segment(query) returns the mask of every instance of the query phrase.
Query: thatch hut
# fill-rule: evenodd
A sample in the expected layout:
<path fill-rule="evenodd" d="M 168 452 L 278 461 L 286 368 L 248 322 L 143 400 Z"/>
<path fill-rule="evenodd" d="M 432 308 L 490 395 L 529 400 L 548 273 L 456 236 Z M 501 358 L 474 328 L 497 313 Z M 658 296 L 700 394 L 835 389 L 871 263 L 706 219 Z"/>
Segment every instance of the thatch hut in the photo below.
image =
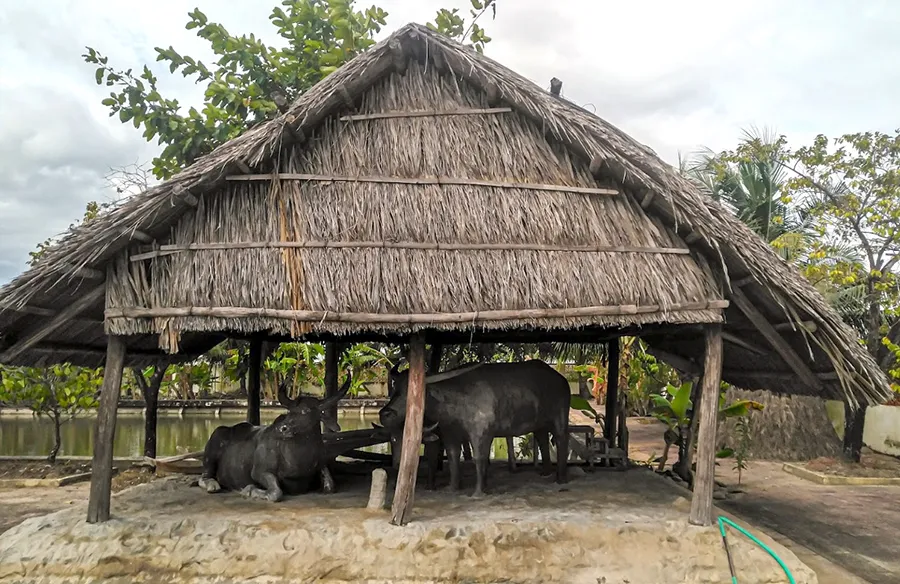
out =
<path fill-rule="evenodd" d="M 648 149 L 597 116 L 541 88 L 499 64 L 418 25 L 410 23 L 312 88 L 280 115 L 220 147 L 173 177 L 65 236 L 40 262 L 0 290 L 0 363 L 30 365 L 64 361 L 107 368 L 98 425 L 89 521 L 105 521 L 109 511 L 109 474 L 116 402 L 122 366 L 173 354 L 185 359 L 200 354 L 228 336 L 308 340 L 389 339 L 411 342 L 411 367 L 423 368 L 424 342 L 559 339 L 594 342 L 639 334 L 671 365 L 703 375 L 699 454 L 691 521 L 707 524 L 711 518 L 715 407 L 720 378 L 740 386 L 840 399 L 852 406 L 879 402 L 888 395 L 887 380 L 848 328 L 815 289 L 757 236 Z M 414 487 L 414 459 L 403 460 L 397 489 Z M 405 438 L 418 444 L 422 414 L 410 417 Z M 410 408 L 422 395 L 412 383 Z"/>

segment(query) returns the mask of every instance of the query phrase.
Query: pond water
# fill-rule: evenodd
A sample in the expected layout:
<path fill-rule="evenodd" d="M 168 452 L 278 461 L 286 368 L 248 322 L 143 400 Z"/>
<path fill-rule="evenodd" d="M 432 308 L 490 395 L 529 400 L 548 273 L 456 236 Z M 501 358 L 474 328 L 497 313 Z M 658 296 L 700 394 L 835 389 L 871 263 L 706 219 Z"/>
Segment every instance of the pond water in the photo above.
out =
<path fill-rule="evenodd" d="M 182 417 L 171 411 L 160 411 L 157 433 L 157 456 L 161 457 L 203 450 L 210 435 L 218 426 L 235 424 L 245 419 L 245 414 L 238 410 L 224 410 L 220 417 L 216 417 L 213 411 L 186 411 Z M 53 425 L 49 419 L 22 415 L 0 415 L 0 455 L 29 455 L 40 456 L 48 454 L 53 444 Z M 114 457 L 139 458 L 143 455 L 144 419 L 138 412 L 122 412 L 117 418 Z M 62 444 L 60 456 L 90 456 L 92 452 L 95 416 L 86 415 L 66 422 L 61 428 Z M 372 422 L 377 422 L 377 413 L 362 415 L 356 412 L 341 412 L 338 421 L 343 431 L 370 428 Z M 505 440 L 497 439 L 493 444 L 492 457 L 506 459 L 507 451 Z M 262 409 L 261 420 L 264 425 L 274 420 L 282 411 Z M 380 444 L 363 449 L 372 452 L 389 453 L 389 444 Z"/>

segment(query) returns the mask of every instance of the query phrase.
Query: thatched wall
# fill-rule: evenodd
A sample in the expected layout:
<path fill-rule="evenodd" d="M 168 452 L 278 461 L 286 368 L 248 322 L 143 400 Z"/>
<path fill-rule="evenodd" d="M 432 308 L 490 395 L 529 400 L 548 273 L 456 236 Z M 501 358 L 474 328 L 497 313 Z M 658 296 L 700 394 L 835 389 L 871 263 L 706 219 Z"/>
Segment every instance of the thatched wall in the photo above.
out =
<path fill-rule="evenodd" d="M 123 255 L 116 264 L 107 306 L 177 307 L 216 306 L 397 314 L 452 313 L 489 310 L 629 305 L 671 305 L 722 298 L 706 263 L 692 255 L 518 250 L 326 249 L 266 249 L 189 250 L 143 262 L 130 262 Z M 687 247 L 656 219 L 649 218 L 630 194 L 608 195 L 493 188 L 481 186 L 286 181 L 272 182 L 233 181 L 221 192 L 205 195 L 196 212 L 185 216 L 173 231 L 172 243 L 295 241 L 382 241 L 596 246 Z M 598 187 L 585 164 L 572 159 L 563 148 L 546 140 L 542 129 L 514 111 L 496 114 L 394 118 L 357 121 L 328 120 L 305 146 L 284 148 L 278 166 L 280 172 L 336 176 L 429 177 L 436 176 L 579 187 Z M 419 65 L 410 65 L 405 75 L 390 74 L 363 97 L 357 113 L 488 108 L 483 93 Z M 270 331 L 287 334 L 314 331 L 343 332 L 374 328 L 353 323 L 297 323 L 267 317 L 223 318 L 190 316 L 156 320 L 110 319 L 107 330 L 116 333 L 155 332 L 175 341 L 178 331 Z M 539 320 L 529 323 L 541 327 L 716 322 L 722 318 L 717 310 Z M 506 321 L 482 326 L 505 329 L 518 323 Z M 457 323 L 422 328 L 462 328 Z M 413 327 L 391 325 L 391 331 L 408 330 Z"/>
<path fill-rule="evenodd" d="M 763 410 L 753 412 L 751 416 L 751 444 L 749 454 L 751 459 L 789 461 L 810 460 L 821 456 L 834 457 L 841 455 L 841 443 L 827 414 L 824 400 L 818 397 L 804 396 L 780 396 L 764 390 L 752 391 L 731 389 L 726 392 L 726 399 L 730 402 L 741 399 L 749 399 L 761 402 L 765 406 Z M 720 424 L 718 439 L 720 443 L 735 447 L 738 441 L 734 420 L 727 420 Z"/>

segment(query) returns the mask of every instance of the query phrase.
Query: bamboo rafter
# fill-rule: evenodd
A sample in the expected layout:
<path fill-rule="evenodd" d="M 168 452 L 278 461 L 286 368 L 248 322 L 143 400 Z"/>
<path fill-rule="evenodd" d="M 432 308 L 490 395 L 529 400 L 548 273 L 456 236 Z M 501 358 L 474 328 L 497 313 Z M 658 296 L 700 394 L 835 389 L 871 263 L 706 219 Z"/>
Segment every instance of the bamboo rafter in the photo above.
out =
<path fill-rule="evenodd" d="M 338 322 L 412 324 L 463 323 L 503 320 L 516 320 L 628 315 L 671 312 L 716 310 L 728 308 L 729 300 L 709 300 L 710 301 L 673 304 L 668 306 L 652 305 L 628 305 L 538 309 L 498 310 L 452 313 L 399 314 L 342 312 L 314 310 L 299 310 L 241 307 L 123 307 L 106 309 L 105 315 L 106 319 L 121 318 L 168 318 L 175 317 L 266 318 L 310 322 Z"/>
<path fill-rule="evenodd" d="M 620 191 L 616 189 L 528 183 L 512 183 L 486 180 L 446 177 L 402 177 L 326 175 L 294 173 L 270 173 L 268 174 L 227 175 L 227 181 L 256 181 L 295 180 L 311 182 L 338 182 L 449 186 L 474 186 L 507 189 L 515 189 L 582 194 L 618 195 Z"/>
<path fill-rule="evenodd" d="M 394 111 L 366 114 L 350 115 L 339 117 L 340 121 L 347 122 L 351 122 L 369 120 L 402 118 L 427 117 L 455 116 L 474 115 L 485 115 L 507 113 L 513 112 L 512 108 L 506 107 L 499 107 L 497 108 L 469 109 L 447 110 L 442 111 L 436 110 L 410 111 Z"/>
<path fill-rule="evenodd" d="M 223 242 L 161 245 L 157 249 L 132 255 L 129 260 L 133 262 L 189 251 L 247 249 L 281 249 L 288 248 L 311 249 L 338 248 L 371 248 L 451 251 L 533 251 L 587 253 L 626 253 L 688 255 L 691 251 L 686 248 L 626 246 L 572 246 L 530 243 L 522 244 L 498 243 L 439 243 L 417 242 L 365 241 L 265 241 L 263 242 Z"/>

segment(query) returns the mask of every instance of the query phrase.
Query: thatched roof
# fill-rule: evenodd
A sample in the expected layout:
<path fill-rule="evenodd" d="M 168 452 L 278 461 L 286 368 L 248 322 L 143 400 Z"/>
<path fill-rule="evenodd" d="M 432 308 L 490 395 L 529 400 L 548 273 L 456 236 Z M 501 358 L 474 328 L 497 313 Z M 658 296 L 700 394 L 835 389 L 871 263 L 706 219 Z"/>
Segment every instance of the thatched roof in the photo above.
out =
<path fill-rule="evenodd" d="M 413 23 L 401 29 L 315 86 L 275 119 L 257 125 L 170 179 L 66 235 L 40 262 L 0 290 L 0 361 L 24 364 L 67 359 L 86 364 L 101 364 L 105 333 L 128 335 L 131 354 L 150 359 L 162 349 L 196 355 L 227 335 L 265 334 L 309 338 L 325 335 L 401 335 L 416 330 L 465 338 L 553 334 L 593 341 L 609 331 L 643 334 L 662 357 L 683 369 L 694 369 L 702 359 L 701 324 L 725 321 L 725 379 L 735 384 L 873 403 L 889 395 L 886 379 L 854 335 L 809 283 L 749 229 L 646 148 L 595 115 L 540 88 L 497 63 Z"/>

